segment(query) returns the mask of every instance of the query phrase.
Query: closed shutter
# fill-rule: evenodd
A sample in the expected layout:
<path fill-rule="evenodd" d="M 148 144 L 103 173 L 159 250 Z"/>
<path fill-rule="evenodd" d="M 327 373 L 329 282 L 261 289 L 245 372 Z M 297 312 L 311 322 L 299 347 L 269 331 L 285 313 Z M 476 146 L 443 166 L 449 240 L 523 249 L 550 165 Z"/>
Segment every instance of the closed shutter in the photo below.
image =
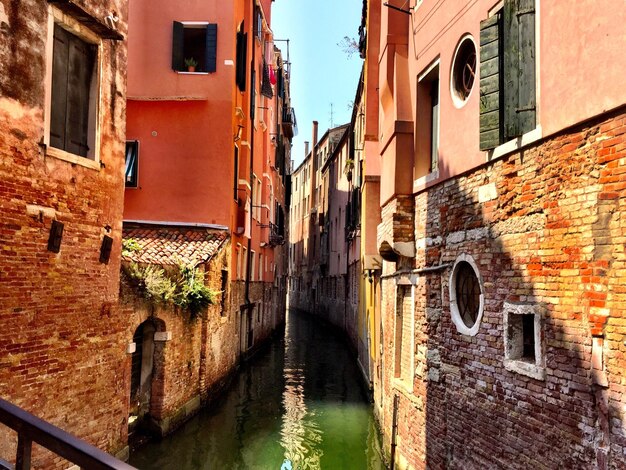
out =
<path fill-rule="evenodd" d="M 504 6 L 503 46 L 504 50 L 504 136 L 506 140 L 516 137 L 535 128 L 536 124 L 535 60 L 535 19 L 534 0 L 507 0 Z"/>
<path fill-rule="evenodd" d="M 69 33 L 55 23 L 54 30 L 52 85 L 51 117 L 50 126 L 50 145 L 55 148 L 61 149 L 65 149 L 65 136 L 67 105 L 67 90 L 69 43 Z"/>
<path fill-rule="evenodd" d="M 206 72 L 212 73 L 216 72 L 217 44 L 217 24 L 208 24 L 206 31 L 206 54 L 205 58 L 206 68 Z"/>
<path fill-rule="evenodd" d="M 252 70 L 251 75 L 251 83 L 250 104 L 250 115 L 252 120 L 254 120 L 255 116 L 255 109 L 256 91 L 256 87 L 255 72 L 256 71 Z"/>
<path fill-rule="evenodd" d="M 172 56 L 172 69 L 176 71 L 181 71 L 185 70 L 184 65 L 184 27 L 182 23 L 174 21 L 173 24 Z"/>
<path fill-rule="evenodd" d="M 245 91 L 246 87 L 246 82 L 247 48 L 247 33 L 241 31 L 237 33 L 237 52 L 236 50 L 237 58 L 236 83 L 240 91 Z M 243 31 L 244 26 L 242 22 L 241 28 Z"/>
<path fill-rule="evenodd" d="M 501 70 L 502 66 L 500 53 L 501 49 L 501 14 L 499 13 L 481 22 L 480 31 L 480 150 L 492 149 L 502 143 L 501 122 L 501 103 L 502 89 Z"/>
<path fill-rule="evenodd" d="M 70 36 L 68 72 L 67 105 L 65 151 L 82 156 L 87 156 L 89 150 L 88 143 L 89 119 L 89 95 L 96 55 L 95 46 L 88 44 L 74 36 Z"/>

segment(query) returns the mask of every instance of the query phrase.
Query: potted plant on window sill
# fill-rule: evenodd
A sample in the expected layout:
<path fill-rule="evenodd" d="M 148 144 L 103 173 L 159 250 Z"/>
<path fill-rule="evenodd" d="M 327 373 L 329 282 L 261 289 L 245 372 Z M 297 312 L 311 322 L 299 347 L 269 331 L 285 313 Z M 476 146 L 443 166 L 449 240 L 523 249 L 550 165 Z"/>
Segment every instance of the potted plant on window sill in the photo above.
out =
<path fill-rule="evenodd" d="M 196 67 L 198 64 L 197 60 L 196 60 L 192 57 L 190 58 L 186 58 L 184 61 L 186 67 L 188 72 L 194 72 L 196 71 Z"/>

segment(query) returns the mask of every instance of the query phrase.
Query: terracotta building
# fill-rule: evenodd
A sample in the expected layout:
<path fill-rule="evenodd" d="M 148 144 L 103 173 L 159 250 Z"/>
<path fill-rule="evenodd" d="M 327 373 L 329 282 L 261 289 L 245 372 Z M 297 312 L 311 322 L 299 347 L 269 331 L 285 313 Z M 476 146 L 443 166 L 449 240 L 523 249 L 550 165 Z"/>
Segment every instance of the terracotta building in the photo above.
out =
<path fill-rule="evenodd" d="M 368 0 L 364 28 L 366 141 L 364 162 L 379 158 L 381 222 L 377 230 L 377 249 L 383 260 L 381 281 L 381 353 L 376 362 L 374 399 L 387 455 L 398 468 L 625 468 L 623 427 L 626 402 L 624 391 L 623 247 L 624 149 L 626 91 L 623 86 L 626 11 L 620 2 L 545 2 L 537 0 L 449 1 L 442 9 L 437 1 Z"/>
<path fill-rule="evenodd" d="M 206 283 L 216 295 L 212 304 L 195 320 L 172 305 L 165 308 L 147 303 L 131 289 L 125 292 L 125 305 L 132 320 L 127 331 L 129 350 L 133 349 L 131 419 L 148 425 L 159 434 L 165 434 L 214 397 L 240 362 L 272 335 L 284 322 L 287 263 L 286 249 L 291 139 L 295 130 L 295 118 L 289 95 L 289 64 L 275 44 L 271 23 L 271 1 L 193 2 L 182 5 L 173 2 L 139 0 L 131 4 L 129 14 L 129 51 L 124 238 L 129 247 L 135 244 L 136 250 L 125 255 L 125 264 L 172 274 L 181 263 L 203 274 Z"/>
<path fill-rule="evenodd" d="M 0 214 L 0 394 L 1 397 L 110 453 L 127 453 L 126 342 L 124 327 L 126 320 L 116 305 L 118 300 L 122 222 L 126 73 L 127 6 L 124 0 L 43 2 L 25 4 L 2 0 L 0 4 Z M 39 468 L 67 468 L 68 463 L 34 445 L 32 465 Z M 14 461 L 17 436 L 3 427 L 0 437 L 0 458 Z"/>

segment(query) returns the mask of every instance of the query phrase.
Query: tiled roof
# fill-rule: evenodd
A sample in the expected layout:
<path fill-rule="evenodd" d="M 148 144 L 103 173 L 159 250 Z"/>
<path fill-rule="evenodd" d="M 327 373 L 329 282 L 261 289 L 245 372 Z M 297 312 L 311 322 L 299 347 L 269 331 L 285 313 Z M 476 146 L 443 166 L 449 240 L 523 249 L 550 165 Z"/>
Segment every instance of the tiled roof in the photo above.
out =
<path fill-rule="evenodd" d="M 142 249 L 140 251 L 127 253 L 122 257 L 123 261 L 132 261 L 140 263 L 162 265 L 176 265 L 180 263 L 197 265 L 210 259 L 218 252 L 228 238 L 228 232 L 224 230 L 205 228 L 177 226 L 160 226 L 132 224 L 124 224 L 123 231 L 123 240 L 134 239 Z"/>

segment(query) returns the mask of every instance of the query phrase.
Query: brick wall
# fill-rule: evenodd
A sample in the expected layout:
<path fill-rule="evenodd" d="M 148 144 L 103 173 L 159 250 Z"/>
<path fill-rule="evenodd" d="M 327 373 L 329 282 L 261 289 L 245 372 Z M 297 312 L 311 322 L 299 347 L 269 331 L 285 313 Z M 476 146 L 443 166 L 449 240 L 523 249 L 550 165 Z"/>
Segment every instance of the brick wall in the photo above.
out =
<path fill-rule="evenodd" d="M 1 0 L 0 19 L 2 26 L 0 52 L 0 272 L 0 396 L 107 451 L 116 452 L 126 447 L 125 356 L 125 319 L 117 307 L 123 190 L 125 86 L 126 45 L 123 41 L 104 40 L 102 48 L 101 121 L 101 168 L 93 169 L 47 156 L 43 147 L 45 98 L 44 91 L 48 15 L 46 2 L 12 2 Z M 100 19 L 113 10 L 119 14 L 118 28 L 125 33 L 126 3 L 111 1 L 80 3 Z M 46 250 L 52 219 L 64 223 L 65 229 L 59 254 Z M 0 457 L 14 460 L 15 434 L 2 429 L 0 436 Z M 64 467 L 64 462 L 36 449 L 33 466 Z M 99 263 L 99 252 L 104 234 L 114 237 L 113 250 L 108 264 Z"/>
<path fill-rule="evenodd" d="M 128 319 L 126 337 L 128 343 L 132 342 L 134 333 L 141 324 L 148 320 L 153 321 L 158 333 L 171 333 L 171 339 L 155 341 L 154 364 L 149 413 L 153 432 L 163 435 L 173 431 L 196 412 L 202 404 L 210 403 L 228 382 L 239 361 L 239 319 L 237 309 L 232 308 L 232 289 L 227 289 L 225 307 L 223 311 L 219 294 L 201 318 L 191 318 L 189 312 L 171 307 L 155 306 L 138 297 L 132 288 L 123 284 L 122 307 Z M 227 247 L 204 266 L 206 283 L 213 291 L 220 293 L 222 269 L 227 270 L 231 251 Z M 125 397 L 129 398 L 130 382 L 128 382 Z M 130 359 L 127 364 L 130 377 Z"/>
<path fill-rule="evenodd" d="M 415 287 L 415 367 L 412 392 L 393 379 L 394 349 L 394 287 L 399 278 L 395 263 L 385 263 L 382 298 L 384 342 L 383 366 L 383 394 L 376 394 L 386 450 L 390 451 L 394 395 L 399 395 L 397 465 L 401 468 L 625 468 L 623 423 L 626 404 L 624 381 L 626 321 L 623 314 L 626 298 L 623 208 L 625 199 L 626 114 L 622 110 L 510 155 L 415 195 L 415 258 L 402 258 L 398 264 L 415 270 L 407 277 Z M 541 339 L 545 360 L 544 381 L 505 367 L 503 316 L 505 304 L 535 309 L 542 318 Z M 485 310 L 476 336 L 461 335 L 451 320 L 449 290 L 451 266 L 460 254 L 472 255 L 482 278 Z"/>

